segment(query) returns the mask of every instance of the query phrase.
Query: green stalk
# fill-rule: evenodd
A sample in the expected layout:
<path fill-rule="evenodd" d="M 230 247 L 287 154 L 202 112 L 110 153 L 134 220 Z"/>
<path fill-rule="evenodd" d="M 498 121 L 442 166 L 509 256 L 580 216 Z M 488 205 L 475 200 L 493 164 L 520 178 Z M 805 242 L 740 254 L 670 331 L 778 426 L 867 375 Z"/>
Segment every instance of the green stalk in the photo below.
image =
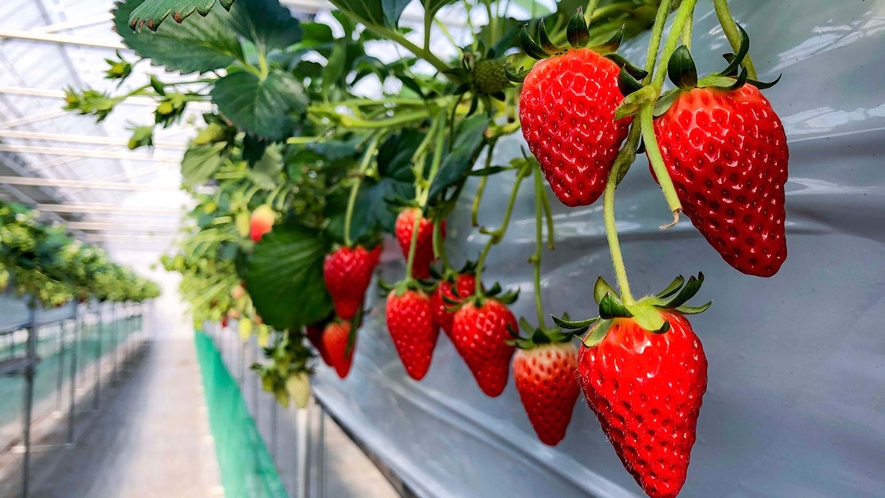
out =
<path fill-rule="evenodd" d="M 412 280 L 412 270 L 417 244 L 420 223 L 423 218 L 423 212 L 419 212 L 413 225 L 413 229 L 409 252 L 407 260 L 407 267 L 406 280 Z"/>
<path fill-rule="evenodd" d="M 660 227 L 663 229 L 668 228 L 678 222 L 679 215 L 682 211 L 682 207 L 671 178 L 665 164 L 654 132 L 653 123 L 653 105 L 644 105 L 640 112 L 640 120 L 642 136 L 645 143 L 648 156 L 653 169 L 663 193 L 669 209 L 674 214 L 674 219 L 672 225 L 667 225 Z"/>
<path fill-rule="evenodd" d="M 677 47 L 686 24 L 690 21 L 697 0 L 684 0 L 680 6 L 676 14 L 663 50 L 659 70 L 654 76 L 653 83 L 658 90 L 662 88 L 667 71 L 666 70 L 670 58 L 675 51 Z"/>
<path fill-rule="evenodd" d="M 425 112 L 413 112 L 389 118 L 391 119 L 372 121 L 367 121 L 349 116 L 341 116 L 341 121 L 343 126 L 349 128 L 376 129 L 387 128 L 405 124 L 415 121 L 426 119 L 429 115 Z"/>
<path fill-rule="evenodd" d="M 670 10 L 671 0 L 662 0 L 658 10 L 656 18 L 653 27 L 649 47 L 647 51 L 645 70 L 648 74 L 642 83 L 647 85 L 652 81 L 655 65 L 667 18 Z"/>
<path fill-rule="evenodd" d="M 510 196 L 503 220 L 501 225 L 497 230 L 491 231 L 480 229 L 480 232 L 490 236 L 490 237 L 483 249 L 477 262 L 475 295 L 482 296 L 482 273 L 484 264 L 487 256 L 492 246 L 500 242 L 507 230 L 518 193 L 520 185 L 525 177 L 523 170 L 519 170 Z"/>
<path fill-rule="evenodd" d="M 418 57 L 425 60 L 436 68 L 440 72 L 444 72 L 450 68 L 428 50 L 423 49 L 408 40 L 400 33 L 394 30 L 373 25 L 372 29 L 382 35 L 396 42 L 411 52 Z"/>
<path fill-rule="evenodd" d="M 542 201 L 547 223 L 548 241 L 548 249 L 552 251 L 555 249 L 554 239 L 554 221 L 552 213 L 550 202 L 548 197 L 545 193 L 542 197 Z"/>
<path fill-rule="evenodd" d="M 694 7 L 692 11 L 687 22 L 683 31 L 683 35 L 682 42 L 684 46 L 690 50 L 691 49 L 693 33 Z"/>
<path fill-rule="evenodd" d="M 544 208 L 544 204 L 543 200 L 546 196 L 544 189 L 540 168 L 534 168 L 536 208 L 536 218 L 535 223 L 536 227 L 536 237 L 535 252 L 531 259 L 534 266 L 534 276 L 535 303 L 539 329 L 546 329 L 543 310 L 540 279 L 543 241 L 543 225 L 542 220 Z"/>
<path fill-rule="evenodd" d="M 620 161 L 616 161 L 616 163 L 609 175 L 604 193 L 603 204 L 603 209 L 606 233 L 608 243 L 616 276 L 617 282 L 624 304 L 629 305 L 633 304 L 634 302 L 629 286 L 624 262 L 619 243 L 614 214 L 614 198 L 617 182 L 619 170 L 621 166 Z"/>
<path fill-rule="evenodd" d="M 585 18 L 588 23 L 593 20 L 593 15 L 599 3 L 599 0 L 589 0 L 585 12 Z"/>
<path fill-rule="evenodd" d="M 382 134 L 376 134 L 368 146 L 365 154 L 358 171 L 358 177 L 351 188 L 346 211 L 344 233 L 344 238 L 345 246 L 352 247 L 352 242 L 350 238 L 352 217 L 353 211 L 358 194 L 359 188 L 374 155 L 380 141 Z"/>
<path fill-rule="evenodd" d="M 451 268 L 444 245 L 444 242 L 442 232 L 442 223 L 437 221 L 434 225 L 433 240 L 433 248 L 435 257 L 442 260 L 445 271 Z"/>
<path fill-rule="evenodd" d="M 728 5 L 727 0 L 714 0 L 714 6 L 720 23 L 727 38 L 735 53 L 738 51 L 741 43 L 742 37 Z M 749 79 L 757 80 L 757 73 L 749 53 L 744 59 L 742 65 L 747 69 Z"/>
<path fill-rule="evenodd" d="M 483 176 L 480 180 L 472 205 L 471 216 L 471 224 L 475 227 L 479 226 L 478 217 L 478 213 L 486 185 L 488 181 L 488 176 Z M 485 163 L 484 169 L 490 168 L 493 156 L 493 152 L 496 144 L 494 140 L 489 146 Z"/>

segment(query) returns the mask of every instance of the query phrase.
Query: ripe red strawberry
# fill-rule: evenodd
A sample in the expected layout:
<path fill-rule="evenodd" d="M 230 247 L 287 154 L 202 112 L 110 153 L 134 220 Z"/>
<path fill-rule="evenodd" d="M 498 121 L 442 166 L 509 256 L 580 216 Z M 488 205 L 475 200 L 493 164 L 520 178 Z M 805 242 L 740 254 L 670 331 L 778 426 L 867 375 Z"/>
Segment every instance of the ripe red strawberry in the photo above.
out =
<path fill-rule="evenodd" d="M 523 405 L 533 426 L 541 441 L 553 447 L 564 438 L 580 389 L 576 374 L 578 359 L 578 350 L 572 343 L 565 343 L 550 343 L 537 346 L 531 349 L 519 349 L 513 359 L 513 372 L 516 387 Z"/>
<path fill-rule="evenodd" d="M 355 341 L 349 355 L 347 349 L 348 340 L 351 330 L 351 326 L 350 322 L 342 321 L 334 321 L 326 325 L 322 338 L 323 349 L 327 352 L 329 362 L 341 379 L 345 378 L 348 374 L 352 364 L 353 356 L 356 345 Z"/>
<path fill-rule="evenodd" d="M 446 308 L 453 308 L 452 304 L 447 303 L 443 296 L 446 296 L 450 301 L 459 302 L 474 294 L 476 281 L 474 274 L 460 274 L 455 277 L 455 282 L 451 282 L 447 280 L 441 280 L 439 284 L 431 296 L 431 304 L 436 322 L 443 330 L 447 336 L 451 337 L 452 323 L 454 314 Z M 456 296 L 454 290 L 458 291 Z"/>
<path fill-rule="evenodd" d="M 344 320 L 351 320 L 363 304 L 366 291 L 370 283 L 374 266 L 372 260 L 372 253 L 360 245 L 352 248 L 341 247 L 326 256 L 323 267 L 325 284 L 332 298 L 336 313 Z"/>
<path fill-rule="evenodd" d="M 729 265 L 746 274 L 768 278 L 777 273 L 787 256 L 785 232 L 785 202 L 784 185 L 787 179 L 789 152 L 783 125 L 768 101 L 754 85 L 747 84 L 738 90 L 728 91 L 711 88 L 697 88 L 681 93 L 668 111 L 654 122 L 655 136 L 685 213 L 700 232 Z"/>
<path fill-rule="evenodd" d="M 396 349 L 407 372 L 413 379 L 420 380 L 424 377 L 429 369 L 439 332 L 438 325 L 434 322 L 430 298 L 423 290 L 409 290 L 399 293 L 395 289 L 388 294 L 386 311 L 387 325 Z"/>
<path fill-rule="evenodd" d="M 489 396 L 496 397 L 502 393 L 507 384 L 510 363 L 515 347 L 506 343 L 513 338 L 507 326 L 516 331 L 518 326 L 515 318 L 506 306 L 495 299 L 487 298 L 480 307 L 468 300 L 454 315 L 451 338 L 456 349 L 474 375 L 481 390 Z"/>
<path fill-rule="evenodd" d="M 702 345 L 686 318 L 679 311 L 659 311 L 670 324 L 670 330 L 662 334 L 653 334 L 640 327 L 633 318 L 615 318 L 603 340 L 593 347 L 582 347 L 579 356 L 580 384 L 590 407 L 597 416 L 605 433 L 625 467 L 651 498 L 672 498 L 677 496 L 685 481 L 691 450 L 696 438 L 696 425 L 707 383 L 707 362 Z"/>
<path fill-rule="evenodd" d="M 521 94 L 519 111 L 523 134 L 533 155 L 537 158 L 553 192 L 562 203 L 572 207 L 593 204 L 603 193 L 607 177 L 612 167 L 621 143 L 626 138 L 631 118 L 614 120 L 615 112 L 624 98 L 618 86 L 619 66 L 590 48 L 576 48 L 537 62 L 525 78 Z"/>
<path fill-rule="evenodd" d="M 420 279 L 426 279 L 430 277 L 430 266 L 435 259 L 433 249 L 433 221 L 422 217 L 420 222 L 416 249 L 412 267 L 412 277 Z M 407 261 L 412 239 L 415 221 L 417 217 L 421 217 L 421 210 L 417 208 L 406 208 L 396 217 L 395 232 L 405 258 Z M 442 220 L 442 235 L 445 236 L 445 220 Z"/>
<path fill-rule="evenodd" d="M 258 242 L 263 236 L 265 234 L 271 231 L 275 220 L 275 214 L 272 208 L 268 205 L 261 205 L 252 212 L 250 219 L 250 234 L 251 238 L 254 242 Z"/>
<path fill-rule="evenodd" d="M 383 244 L 378 244 L 370 251 L 371 265 L 373 269 L 377 266 L 380 260 L 381 255 L 383 247 Z"/>
<path fill-rule="evenodd" d="M 306 335 L 308 339 L 320 355 L 324 363 L 329 366 L 333 365 L 323 343 L 323 338 L 326 322 L 318 322 L 316 323 L 305 327 L 306 331 Z"/>

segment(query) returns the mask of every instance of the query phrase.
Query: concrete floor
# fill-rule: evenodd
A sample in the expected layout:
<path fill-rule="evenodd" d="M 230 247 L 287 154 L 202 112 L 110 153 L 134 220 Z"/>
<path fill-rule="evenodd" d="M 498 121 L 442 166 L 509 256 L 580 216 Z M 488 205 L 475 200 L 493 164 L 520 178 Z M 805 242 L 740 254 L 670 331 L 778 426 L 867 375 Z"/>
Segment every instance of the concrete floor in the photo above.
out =
<path fill-rule="evenodd" d="M 150 343 L 141 358 L 135 360 L 128 375 L 123 375 L 117 388 L 102 391 L 103 405 L 97 416 L 85 415 L 88 420 L 78 421 L 77 447 L 69 450 L 35 453 L 32 457 L 31 498 L 206 498 L 224 496 L 207 415 L 202 383 L 193 338 L 163 338 Z M 396 498 L 397 494 L 379 471 L 350 439 L 330 419 L 326 419 L 326 461 L 325 496 L 332 498 Z M 0 480 L 0 496 L 18 497 L 20 472 L 16 470 Z M 12 462 L 5 470 L 18 469 L 21 462 Z"/>

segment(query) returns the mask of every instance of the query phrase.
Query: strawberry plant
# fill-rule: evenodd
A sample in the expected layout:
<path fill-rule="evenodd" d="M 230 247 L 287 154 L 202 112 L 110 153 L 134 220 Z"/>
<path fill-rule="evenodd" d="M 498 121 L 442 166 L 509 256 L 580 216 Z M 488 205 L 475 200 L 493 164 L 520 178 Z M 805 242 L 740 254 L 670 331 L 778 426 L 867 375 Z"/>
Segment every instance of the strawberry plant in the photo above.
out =
<path fill-rule="evenodd" d="M 182 161 L 183 185 L 197 200 L 175 252 L 163 258 L 167 268 L 184 274 L 181 289 L 196 322 L 235 320 L 243 338 L 256 334 L 271 362 L 260 370 L 265 386 L 283 402 L 304 401 L 308 375 L 323 361 L 343 378 L 351 372 L 371 282 L 384 240 L 398 241 L 401 270 L 385 288 L 387 328 L 407 373 L 417 381 L 428 376 L 441 327 L 486 394 L 495 398 L 504 391 L 512 367 L 516 388 L 533 428 L 544 443 L 554 445 L 564 438 L 580 389 L 625 467 L 650 497 L 676 497 L 685 481 L 708 374 L 702 344 L 686 318 L 709 307 L 688 305 L 704 278 L 677 279 L 661 293 L 636 299 L 631 292 L 617 231 L 613 206 L 617 187 L 643 151 L 672 216 L 672 227 L 684 213 L 726 262 L 743 273 L 763 277 L 775 275 L 786 258 L 784 192 L 789 154 L 782 124 L 761 91 L 771 85 L 757 80 L 746 32 L 732 19 L 726 0 L 712 2 L 731 51 L 721 72 L 700 78 L 691 57 L 693 16 L 698 0 L 562 0 L 554 11 L 533 11 L 516 20 L 505 2 L 465 1 L 470 39 L 460 47 L 436 16 L 454 0 L 424 0 L 424 39 L 414 38 L 400 20 L 409 1 L 332 0 L 334 25 L 296 20 L 275 0 L 126 0 L 116 4 L 115 25 L 137 60 L 109 59 L 108 77 L 123 82 L 143 60 L 185 75 L 170 83 L 157 76 L 132 91 L 107 94 L 90 89 L 68 90 L 67 109 L 102 120 L 128 97 L 151 97 L 157 104 L 153 122 L 135 127 L 130 147 L 150 146 L 153 130 L 191 117 L 201 128 Z M 566 207 L 600 203 L 617 285 L 599 279 L 591 290 L 599 315 L 582 321 L 563 316 L 546 325 L 540 285 L 544 233 L 552 250 L 554 223 L 543 180 Z M 505 237 L 523 181 L 533 177 L 537 240 L 532 256 L 537 324 L 515 317 L 510 308 L 519 293 L 482 280 L 491 251 Z M 456 270 L 446 253 L 447 217 L 470 204 L 474 235 L 486 241 L 475 260 Z M 513 175 L 513 187 L 499 228 L 479 226 L 484 192 L 497 175 Z M 504 165 L 494 164 L 498 141 L 521 130 L 530 154 Z M 650 40 L 643 68 L 616 52 L 623 40 L 650 28 Z M 449 38 L 456 57 L 442 57 L 430 47 L 432 28 Z M 382 63 L 367 47 L 381 39 L 396 45 L 398 54 Z M 195 102 L 212 102 L 214 110 L 195 117 L 189 106 Z M 478 187 L 473 201 L 460 198 L 472 176 Z M 371 81 L 379 90 L 367 98 L 360 85 Z M 667 74 L 676 88 L 664 92 Z"/>

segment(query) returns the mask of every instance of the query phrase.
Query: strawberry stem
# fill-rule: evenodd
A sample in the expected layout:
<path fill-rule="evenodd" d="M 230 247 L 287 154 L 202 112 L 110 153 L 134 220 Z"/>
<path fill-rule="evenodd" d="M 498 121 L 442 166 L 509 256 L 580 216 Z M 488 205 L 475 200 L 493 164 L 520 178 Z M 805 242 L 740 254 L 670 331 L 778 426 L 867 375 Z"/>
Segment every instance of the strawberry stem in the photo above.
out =
<path fill-rule="evenodd" d="M 345 246 L 352 247 L 352 242 L 350 238 L 352 217 L 355 204 L 358 194 L 359 188 L 367 170 L 376 151 L 382 134 L 376 134 L 368 146 L 366 152 L 360 165 L 357 179 L 351 189 L 346 209 L 344 233 L 344 238 Z"/>
<path fill-rule="evenodd" d="M 674 220 L 673 225 L 678 220 L 678 216 L 682 209 L 681 203 L 675 190 L 672 180 L 664 162 L 654 131 L 653 122 L 653 104 L 642 106 L 640 113 L 640 125 L 643 139 L 645 143 L 648 156 L 654 172 L 656 176 L 670 210 L 674 215 Z M 668 226 L 663 226 L 662 229 L 670 227 Z"/>
<path fill-rule="evenodd" d="M 737 53 L 741 44 L 742 36 L 735 22 L 728 5 L 727 0 L 714 0 L 714 6 L 720 23 L 727 38 L 735 53 Z M 758 79 L 756 70 L 749 54 L 744 59 L 742 64 L 747 70 L 749 78 L 754 80 Z"/>
<path fill-rule="evenodd" d="M 535 301 L 538 323 L 538 327 L 543 330 L 546 329 L 543 310 L 540 281 L 543 240 L 543 229 L 544 205 L 543 198 L 546 197 L 543 184 L 540 167 L 534 168 L 535 192 L 536 238 L 535 251 L 530 260 L 534 266 L 534 281 Z M 552 236 L 550 240 L 552 242 Z"/>
<path fill-rule="evenodd" d="M 682 43 L 687 49 L 691 50 L 693 32 L 694 8 L 693 6 L 688 21 L 685 25 L 682 35 Z"/>
<path fill-rule="evenodd" d="M 472 226 L 477 227 L 479 226 L 478 217 L 479 208 L 481 203 L 485 188 L 487 184 L 489 176 L 486 175 L 481 178 L 473 201 L 471 213 L 471 222 Z M 496 140 L 492 140 L 489 144 L 484 169 L 490 169 L 493 157 L 493 152 L 496 144 Z"/>
<path fill-rule="evenodd" d="M 684 0 L 680 6 L 675 16 L 671 29 L 664 46 L 658 71 L 654 75 L 653 83 L 659 93 L 662 88 L 665 79 L 670 58 L 675 51 L 681 38 L 684 29 L 687 23 L 691 22 L 693 11 L 698 0 Z"/>
<path fill-rule="evenodd" d="M 588 24 L 592 21 L 593 15 L 599 3 L 599 0 L 589 0 L 585 12 L 585 18 Z"/>
<path fill-rule="evenodd" d="M 622 166 L 621 158 L 626 157 L 631 153 L 623 154 L 624 149 L 609 174 L 607 181 L 603 199 L 603 212 L 607 239 L 616 276 L 618 286 L 621 292 L 621 297 L 624 304 L 629 305 L 633 304 L 634 302 L 629 286 L 624 262 L 619 243 L 614 213 L 614 197 L 617 184 L 619 171 Z M 624 147 L 630 147 L 629 143 Z"/>
<path fill-rule="evenodd" d="M 419 210 L 418 214 L 415 218 L 407 261 L 407 267 L 406 280 L 408 281 L 412 280 L 412 272 L 420 226 L 420 223 L 423 218 L 423 211 Z"/>
<path fill-rule="evenodd" d="M 451 268 L 445 249 L 442 231 L 442 221 L 438 221 L 434 223 L 433 240 L 433 245 L 434 255 L 436 259 L 442 259 L 444 273 Z"/>

